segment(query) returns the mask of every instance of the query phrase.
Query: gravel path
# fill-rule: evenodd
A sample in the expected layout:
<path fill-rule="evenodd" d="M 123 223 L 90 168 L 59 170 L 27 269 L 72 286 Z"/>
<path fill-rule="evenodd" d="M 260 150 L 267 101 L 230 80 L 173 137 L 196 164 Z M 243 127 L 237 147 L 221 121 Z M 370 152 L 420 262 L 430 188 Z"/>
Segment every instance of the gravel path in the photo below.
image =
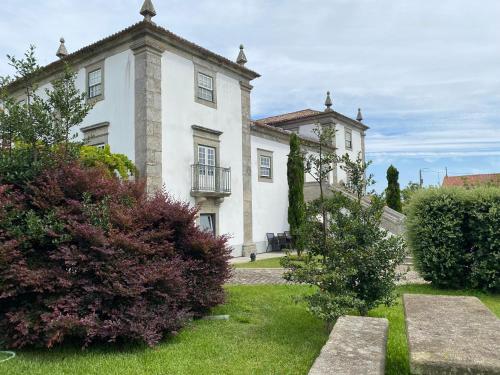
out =
<path fill-rule="evenodd" d="M 270 284 L 283 284 L 287 283 L 282 277 L 284 270 L 280 268 L 273 268 L 251 269 L 238 268 L 233 270 L 233 275 L 227 284 L 247 285 Z M 399 266 L 399 272 L 404 272 L 405 276 L 396 284 L 405 284 L 426 283 L 418 274 L 417 272 L 412 270 L 408 271 L 408 266 Z"/>

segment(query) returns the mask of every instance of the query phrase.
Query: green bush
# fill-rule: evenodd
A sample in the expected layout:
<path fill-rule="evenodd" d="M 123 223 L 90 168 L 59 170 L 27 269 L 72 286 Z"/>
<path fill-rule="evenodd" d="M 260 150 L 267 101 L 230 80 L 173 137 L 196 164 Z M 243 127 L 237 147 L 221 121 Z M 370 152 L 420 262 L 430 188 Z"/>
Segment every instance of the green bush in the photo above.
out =
<path fill-rule="evenodd" d="M 408 243 L 413 252 L 416 266 L 423 278 L 440 287 L 457 288 L 475 288 L 499 291 L 500 285 L 500 189 L 492 187 L 485 187 L 472 190 L 460 188 L 435 188 L 423 190 L 416 193 L 408 209 L 407 222 Z"/>

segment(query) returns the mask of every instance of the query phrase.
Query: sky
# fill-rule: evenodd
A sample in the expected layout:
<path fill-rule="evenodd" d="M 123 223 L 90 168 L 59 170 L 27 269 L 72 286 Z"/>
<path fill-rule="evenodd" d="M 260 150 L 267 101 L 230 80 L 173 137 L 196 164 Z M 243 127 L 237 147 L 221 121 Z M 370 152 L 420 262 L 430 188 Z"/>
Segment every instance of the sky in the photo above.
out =
<path fill-rule="evenodd" d="M 256 118 L 308 108 L 322 110 L 326 91 L 331 90 L 334 110 L 355 118 L 358 106 L 362 108 L 365 123 L 370 127 L 366 139 L 367 158 L 373 161 L 370 170 L 377 182 L 375 189 L 380 192 L 386 187 L 385 172 L 391 163 L 399 169 L 402 188 L 410 181 L 418 182 L 420 169 L 426 186 L 440 184 L 447 168 L 449 175 L 500 172 L 500 22 L 500 1 L 496 0 L 269 0 L 153 0 L 157 12 L 156 23 L 191 41 L 234 60 L 238 53 L 238 45 L 244 43 L 249 67 L 263 76 L 253 82 L 252 117 Z M 0 76 L 13 73 L 4 56 L 9 53 L 20 57 L 30 44 L 36 45 L 40 64 L 44 65 L 55 60 L 60 37 L 64 35 L 69 53 L 141 20 L 139 12 L 143 0 L 28 0 L 2 0 L 0 19 Z"/>

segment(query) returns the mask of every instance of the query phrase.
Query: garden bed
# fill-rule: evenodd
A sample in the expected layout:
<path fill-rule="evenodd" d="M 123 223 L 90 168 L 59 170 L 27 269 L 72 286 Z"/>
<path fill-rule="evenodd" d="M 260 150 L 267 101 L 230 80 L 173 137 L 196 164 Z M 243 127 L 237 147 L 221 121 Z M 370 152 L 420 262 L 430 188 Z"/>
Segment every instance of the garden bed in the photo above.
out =
<path fill-rule="evenodd" d="M 47 350 L 25 350 L 18 352 L 16 358 L 0 364 L 0 373 L 16 375 L 27 374 L 73 375 L 94 374 L 105 375 L 148 374 L 307 374 L 309 369 L 328 336 L 323 323 L 310 315 L 303 304 L 295 304 L 292 297 L 309 292 L 309 287 L 294 285 L 258 286 L 228 286 L 228 303 L 213 310 L 215 314 L 230 314 L 230 321 L 198 320 L 187 326 L 175 337 L 165 340 L 154 348 L 129 344 L 120 346 L 113 345 L 94 347 L 83 351 L 78 347 Z M 403 310 L 400 298 L 398 303 L 390 308 L 380 307 L 370 312 L 370 316 L 387 318 L 390 322 L 386 374 L 404 375 L 409 373 L 408 356 Z M 490 295 L 478 292 L 437 290 L 430 286 L 414 285 L 397 288 L 399 293 L 446 294 L 455 295 L 474 295 L 480 298 L 496 315 L 500 317 L 500 295 Z"/>

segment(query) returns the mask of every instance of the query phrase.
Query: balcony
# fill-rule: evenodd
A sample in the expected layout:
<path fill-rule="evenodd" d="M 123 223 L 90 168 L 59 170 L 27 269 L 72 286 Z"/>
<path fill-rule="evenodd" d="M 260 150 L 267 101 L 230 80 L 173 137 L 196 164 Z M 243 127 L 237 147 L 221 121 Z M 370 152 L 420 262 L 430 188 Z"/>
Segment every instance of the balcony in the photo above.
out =
<path fill-rule="evenodd" d="M 231 169 L 201 164 L 193 164 L 191 167 L 191 195 L 197 197 L 208 197 L 221 198 L 229 196 L 231 193 Z"/>

